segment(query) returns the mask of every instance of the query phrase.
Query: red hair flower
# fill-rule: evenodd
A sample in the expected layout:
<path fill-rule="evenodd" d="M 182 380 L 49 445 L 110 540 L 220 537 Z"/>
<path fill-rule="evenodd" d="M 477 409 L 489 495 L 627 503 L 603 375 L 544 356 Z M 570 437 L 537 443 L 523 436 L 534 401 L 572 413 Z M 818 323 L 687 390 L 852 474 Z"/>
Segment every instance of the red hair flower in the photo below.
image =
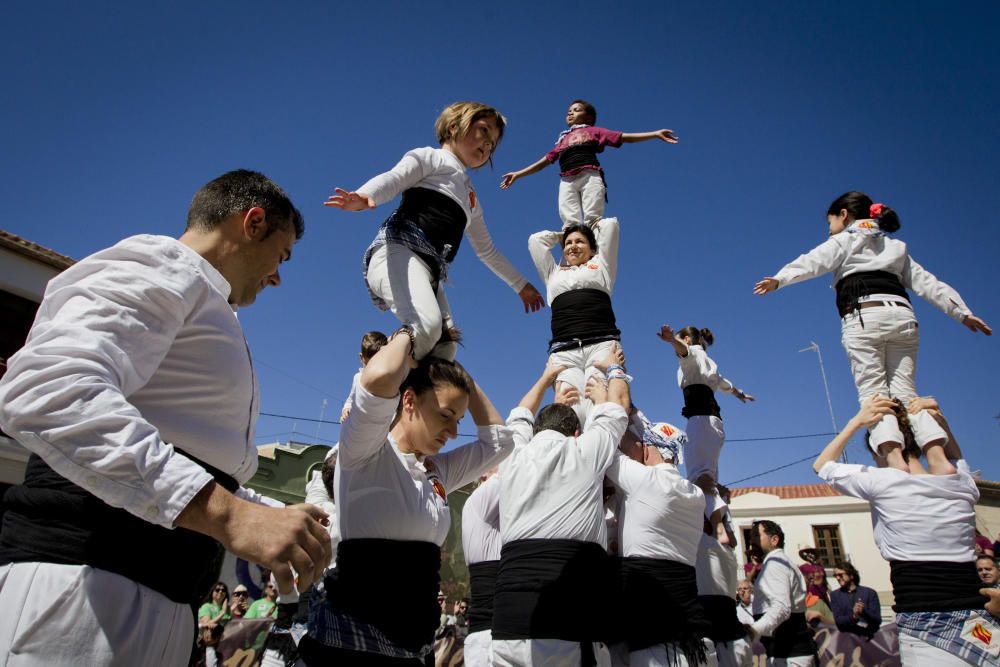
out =
<path fill-rule="evenodd" d="M 880 203 L 875 203 L 870 206 L 870 214 L 871 218 L 876 219 L 880 217 L 883 213 L 886 208 L 884 204 Z"/>

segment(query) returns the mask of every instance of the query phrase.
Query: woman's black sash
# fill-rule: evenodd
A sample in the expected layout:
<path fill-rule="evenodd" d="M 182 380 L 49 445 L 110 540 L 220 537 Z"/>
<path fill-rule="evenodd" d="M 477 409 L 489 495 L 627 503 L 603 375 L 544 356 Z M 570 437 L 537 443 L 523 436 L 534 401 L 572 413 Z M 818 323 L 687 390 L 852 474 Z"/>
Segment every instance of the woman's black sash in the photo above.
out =
<path fill-rule="evenodd" d="M 976 570 L 974 561 L 962 563 L 941 561 L 890 561 L 890 576 L 895 602 L 892 608 L 896 612 L 952 611 L 981 608 L 987 599 L 978 594 L 978 590 L 983 587 Z"/>

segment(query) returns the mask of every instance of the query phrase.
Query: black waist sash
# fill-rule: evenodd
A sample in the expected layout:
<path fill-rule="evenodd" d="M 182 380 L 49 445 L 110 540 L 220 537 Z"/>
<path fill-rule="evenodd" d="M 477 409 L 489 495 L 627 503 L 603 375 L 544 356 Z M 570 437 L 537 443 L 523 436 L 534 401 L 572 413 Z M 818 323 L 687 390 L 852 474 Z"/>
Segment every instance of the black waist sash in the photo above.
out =
<path fill-rule="evenodd" d="M 604 548 L 593 542 L 559 539 L 529 539 L 510 542 L 503 545 L 495 589 L 492 637 L 498 640 L 537 639 L 559 639 L 587 644 L 601 639 L 606 614 L 619 611 L 608 606 L 608 558 Z"/>
<path fill-rule="evenodd" d="M 601 290 L 592 288 L 570 290 L 557 296 L 550 305 L 552 312 L 550 345 L 563 342 L 609 336 L 616 340 L 620 337 L 620 331 L 616 325 L 616 321 L 609 294 Z"/>
<path fill-rule="evenodd" d="M 333 612 L 345 612 L 358 620 L 376 627 L 395 644 L 414 653 L 433 643 L 441 612 L 437 599 L 440 582 L 440 546 L 430 542 L 366 538 L 345 540 L 338 545 L 337 566 L 326 575 L 325 582 L 328 603 Z"/>
<path fill-rule="evenodd" d="M 899 277 L 892 273 L 884 271 L 868 271 L 856 273 L 846 276 L 836 283 L 836 302 L 839 314 L 842 318 L 858 308 L 858 299 L 875 294 L 887 294 L 901 297 L 909 301 L 909 296 Z"/>
<path fill-rule="evenodd" d="M 806 621 L 804 612 L 790 614 L 789 618 L 777 627 L 772 636 L 762 636 L 760 640 L 764 647 L 768 657 L 784 658 L 813 655 L 817 654 L 818 649 L 811 629 Z"/>
<path fill-rule="evenodd" d="M 698 599 L 695 567 L 664 559 L 627 557 L 622 560 L 623 608 L 629 610 L 625 636 L 630 652 L 663 643 L 677 643 L 692 665 L 706 661 L 702 639 L 710 635 L 710 624 Z"/>
<path fill-rule="evenodd" d="M 724 595 L 701 595 L 699 599 L 710 624 L 708 637 L 716 642 L 734 641 L 745 637 L 746 631 L 738 617 L 736 607 L 737 603 L 735 599 Z"/>
<path fill-rule="evenodd" d="M 890 561 L 890 576 L 895 602 L 892 608 L 896 612 L 941 611 L 952 611 L 981 608 L 986 600 L 977 592 L 983 586 L 979 578 L 973 561 L 963 563 L 940 561 Z"/>
<path fill-rule="evenodd" d="M 713 416 L 721 418 L 721 411 L 719 405 L 716 400 L 714 391 L 708 386 L 703 384 L 691 384 L 682 389 L 685 405 L 681 412 L 682 416 L 686 418 L 690 418 L 694 416 Z"/>
<path fill-rule="evenodd" d="M 425 188 L 415 187 L 403 191 L 400 204 L 390 219 L 390 225 L 393 219 L 401 219 L 409 222 L 420 228 L 427 239 L 447 262 L 452 262 L 457 254 L 463 238 L 467 220 L 466 214 L 462 207 L 450 197 L 437 191 Z"/>
<path fill-rule="evenodd" d="M 574 145 L 567 148 L 560 152 L 559 157 L 560 171 L 564 173 L 580 167 L 584 167 L 591 166 L 600 168 L 600 164 L 597 157 L 597 141 Z"/>
<path fill-rule="evenodd" d="M 477 632 L 491 629 L 493 620 L 494 590 L 500 561 L 483 561 L 483 562 L 468 565 L 470 578 L 471 598 L 471 606 L 469 612 L 469 633 Z"/>
<path fill-rule="evenodd" d="M 0 534 L 0 565 L 19 562 L 39 562 L 90 566 L 121 575 L 158 592 L 177 603 L 192 604 L 198 603 L 218 578 L 224 554 L 222 546 L 211 537 L 182 528 L 168 529 L 148 522 L 123 509 L 113 507 L 58 474 L 37 455 L 32 454 L 28 460 L 23 484 L 9 488 L 4 497 L 6 509 Z M 211 474 L 219 484 L 234 493 L 239 485 L 233 478 L 175 448 L 176 452 L 193 460 Z"/>

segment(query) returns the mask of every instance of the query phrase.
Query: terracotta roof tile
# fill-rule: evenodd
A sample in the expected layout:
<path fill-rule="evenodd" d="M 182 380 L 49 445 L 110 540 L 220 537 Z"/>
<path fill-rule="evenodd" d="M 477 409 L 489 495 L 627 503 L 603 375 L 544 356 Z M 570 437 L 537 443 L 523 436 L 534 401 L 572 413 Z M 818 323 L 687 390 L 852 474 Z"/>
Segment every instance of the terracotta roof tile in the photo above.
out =
<path fill-rule="evenodd" d="M 736 497 L 755 492 L 778 496 L 782 499 L 792 499 L 834 497 L 842 495 L 827 484 L 819 483 L 815 484 L 736 488 L 731 489 L 732 496 Z"/>
<path fill-rule="evenodd" d="M 0 247 L 9 249 L 17 253 L 61 270 L 65 269 L 74 264 L 75 260 L 69 257 L 25 239 L 7 231 L 0 229 Z"/>

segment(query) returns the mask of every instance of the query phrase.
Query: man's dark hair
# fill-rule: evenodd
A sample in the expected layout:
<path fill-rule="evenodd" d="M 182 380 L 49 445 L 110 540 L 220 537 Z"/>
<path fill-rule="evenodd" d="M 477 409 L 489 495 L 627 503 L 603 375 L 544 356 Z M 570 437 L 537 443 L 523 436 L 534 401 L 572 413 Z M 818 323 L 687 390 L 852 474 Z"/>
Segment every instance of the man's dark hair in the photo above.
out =
<path fill-rule="evenodd" d="M 324 486 L 330 498 L 334 498 L 333 484 L 337 460 L 338 452 L 333 452 L 324 461 L 321 471 L 321 478 Z"/>
<path fill-rule="evenodd" d="M 758 520 L 753 523 L 753 527 L 762 526 L 764 534 L 770 537 L 778 537 L 778 548 L 783 548 L 785 543 L 785 536 L 780 526 L 775 522 L 768 520 Z"/>
<path fill-rule="evenodd" d="M 388 341 L 387 337 L 383 332 L 373 330 L 364 334 L 361 343 L 361 355 L 367 364 L 375 355 Z"/>
<path fill-rule="evenodd" d="M 850 577 L 855 585 L 860 585 L 860 575 L 857 569 L 850 562 L 844 561 L 840 561 L 835 565 L 835 569 L 841 569 Z"/>
<path fill-rule="evenodd" d="M 302 215 L 295 207 L 283 189 L 261 173 L 243 169 L 228 172 L 206 184 L 194 194 L 187 216 L 187 228 L 210 232 L 228 217 L 259 207 L 264 210 L 267 227 L 266 238 L 276 231 L 294 227 L 296 239 L 300 239 L 304 232 L 304 220 Z"/>
<path fill-rule="evenodd" d="M 534 430 L 535 434 L 545 430 L 554 430 L 566 436 L 574 436 L 580 429 L 579 420 L 574 410 L 566 405 L 554 403 L 542 408 L 539 412 L 535 421 Z"/>

